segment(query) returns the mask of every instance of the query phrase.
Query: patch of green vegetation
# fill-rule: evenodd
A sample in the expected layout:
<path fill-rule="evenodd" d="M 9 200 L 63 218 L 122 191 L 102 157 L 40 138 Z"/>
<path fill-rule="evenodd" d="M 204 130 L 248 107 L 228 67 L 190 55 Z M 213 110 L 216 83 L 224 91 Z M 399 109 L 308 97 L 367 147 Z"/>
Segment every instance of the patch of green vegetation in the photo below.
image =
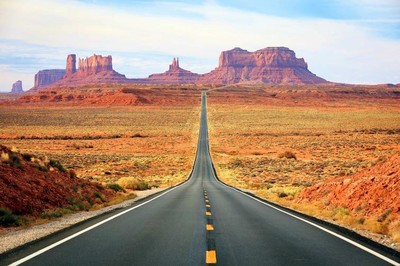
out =
<path fill-rule="evenodd" d="M 118 184 L 114 183 L 106 185 L 111 189 L 117 192 L 126 192 L 124 188 Z"/>
<path fill-rule="evenodd" d="M 389 215 L 392 211 L 391 207 L 390 209 L 386 210 L 383 214 L 379 216 L 378 221 L 379 222 L 384 222 Z"/>
<path fill-rule="evenodd" d="M 98 192 L 95 192 L 94 195 L 96 198 L 101 200 L 102 202 L 106 202 L 106 200 L 102 194 Z"/>
<path fill-rule="evenodd" d="M 72 211 L 79 211 L 88 210 L 89 208 L 89 206 L 85 205 L 82 201 L 75 199 L 69 199 L 68 202 L 71 205 L 65 208 L 68 209 Z"/>
<path fill-rule="evenodd" d="M 6 227 L 15 226 L 19 226 L 21 225 L 21 221 L 19 217 L 18 216 L 13 214 L 9 209 L 0 207 L 0 225 Z"/>
<path fill-rule="evenodd" d="M 58 169 L 61 172 L 66 172 L 66 170 L 62 164 L 57 160 L 53 160 L 51 158 L 49 163 L 50 165 L 51 166 Z"/>
<path fill-rule="evenodd" d="M 22 155 L 24 159 L 24 160 L 29 161 L 33 160 L 31 159 L 34 158 L 34 155 L 27 153 L 23 154 Z"/>
<path fill-rule="evenodd" d="M 48 168 L 45 166 L 38 163 L 34 164 L 34 166 L 35 167 L 41 171 L 44 172 L 48 172 Z"/>
<path fill-rule="evenodd" d="M 60 209 L 58 210 L 46 212 L 40 215 L 42 216 L 39 216 L 43 219 L 51 219 L 58 218 L 62 217 L 65 213 L 65 211 L 63 211 Z"/>

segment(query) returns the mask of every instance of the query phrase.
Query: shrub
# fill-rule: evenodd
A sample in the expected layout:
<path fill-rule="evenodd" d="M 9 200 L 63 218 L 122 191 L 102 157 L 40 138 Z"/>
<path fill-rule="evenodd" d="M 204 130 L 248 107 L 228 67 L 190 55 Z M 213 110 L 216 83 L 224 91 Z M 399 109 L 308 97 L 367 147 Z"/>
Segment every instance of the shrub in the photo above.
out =
<path fill-rule="evenodd" d="M 63 216 L 64 214 L 61 210 L 57 210 L 55 211 L 48 212 L 41 214 L 40 218 L 46 219 L 59 218 Z"/>
<path fill-rule="evenodd" d="M 97 198 L 101 200 L 103 202 L 105 202 L 106 201 L 103 195 L 100 193 L 96 191 L 94 194 L 95 198 Z"/>
<path fill-rule="evenodd" d="M 125 192 L 125 189 L 121 186 L 118 184 L 114 183 L 112 184 L 108 184 L 108 187 L 113 190 L 117 192 Z"/>
<path fill-rule="evenodd" d="M 22 154 L 22 158 L 23 156 L 24 160 L 29 161 L 33 160 L 31 159 L 34 158 L 34 155 L 30 154 Z"/>
<path fill-rule="evenodd" d="M 72 211 L 79 211 L 86 210 L 88 209 L 86 205 L 85 207 L 85 204 L 77 199 L 69 199 L 68 201 L 70 205 L 71 206 L 65 207 L 68 209 Z"/>
<path fill-rule="evenodd" d="M 392 209 L 387 209 L 389 210 L 386 210 L 383 214 L 379 216 L 377 221 L 380 222 L 382 222 L 386 220 L 386 219 L 392 211 Z"/>
<path fill-rule="evenodd" d="M 7 227 L 12 226 L 17 226 L 21 225 L 21 223 L 19 217 L 13 214 L 12 213 L 9 209 L 5 208 L 0 208 L 0 225 L 3 226 Z"/>
<path fill-rule="evenodd" d="M 293 152 L 289 151 L 285 151 L 284 153 L 279 154 L 278 158 L 279 157 L 280 158 L 293 159 L 297 160 L 297 158 L 296 156 Z"/>
<path fill-rule="evenodd" d="M 279 198 L 283 198 L 288 196 L 288 194 L 284 192 L 278 192 L 278 196 Z"/>
<path fill-rule="evenodd" d="M 6 152 L 2 152 L 0 158 L 1 162 L 3 162 L 8 163 L 10 159 L 9 154 Z"/>
<path fill-rule="evenodd" d="M 142 180 L 137 179 L 133 177 L 124 177 L 126 178 L 121 178 L 117 183 L 126 189 L 139 190 L 143 190 L 150 189 L 150 185 Z"/>
<path fill-rule="evenodd" d="M 23 169 L 21 162 L 21 160 L 16 154 L 12 153 L 5 152 L 3 151 L 0 156 L 0 161 L 8 164 L 14 167 L 16 167 L 22 169 Z"/>
<path fill-rule="evenodd" d="M 43 172 L 48 172 L 48 168 L 44 165 L 37 163 L 33 165 L 38 169 Z"/>
<path fill-rule="evenodd" d="M 50 163 L 49 161 L 50 166 L 57 168 L 60 172 L 66 172 L 66 169 L 64 167 L 59 161 L 50 159 Z"/>
<path fill-rule="evenodd" d="M 73 179 L 77 178 L 77 175 L 75 171 L 74 170 L 70 170 L 69 172 L 69 176 L 72 180 Z"/>
<path fill-rule="evenodd" d="M 142 135 L 139 133 L 136 133 L 130 137 L 133 138 L 143 138 L 147 136 Z"/>

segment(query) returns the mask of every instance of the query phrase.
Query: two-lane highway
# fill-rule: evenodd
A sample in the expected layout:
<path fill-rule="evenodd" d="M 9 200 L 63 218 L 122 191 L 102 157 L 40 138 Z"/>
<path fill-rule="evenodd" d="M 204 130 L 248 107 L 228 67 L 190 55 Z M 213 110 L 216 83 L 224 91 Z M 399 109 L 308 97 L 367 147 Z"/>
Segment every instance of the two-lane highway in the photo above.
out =
<path fill-rule="evenodd" d="M 55 236 L 0 258 L 1 265 L 10 263 L 32 265 L 204 265 L 208 263 L 215 263 L 222 265 L 400 265 L 398 255 L 387 254 L 357 240 L 352 240 L 320 225 L 275 207 L 225 185 L 218 181 L 214 172 L 209 150 L 206 103 L 206 93 L 203 93 L 199 137 L 195 163 L 189 180 L 183 184 L 148 200 L 137 204 L 114 215 L 105 217 L 101 220 L 89 223 L 81 229 L 64 232 L 62 238 Z"/>

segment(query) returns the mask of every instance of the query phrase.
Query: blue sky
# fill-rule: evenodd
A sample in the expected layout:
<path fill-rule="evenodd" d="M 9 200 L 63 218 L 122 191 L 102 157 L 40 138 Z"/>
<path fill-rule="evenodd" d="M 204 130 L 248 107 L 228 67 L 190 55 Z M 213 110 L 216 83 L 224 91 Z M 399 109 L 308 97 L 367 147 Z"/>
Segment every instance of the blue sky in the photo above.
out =
<path fill-rule="evenodd" d="M 313 73 L 329 80 L 338 82 L 371 84 L 400 82 L 400 0 L 279 0 L 252 1 L 248 0 L 138 1 L 114 1 L 96 0 L 74 1 L 50 0 L 18 0 L 12 1 L 0 0 L 0 91 L 9 91 L 13 82 L 21 79 L 25 90 L 32 87 L 35 73 L 41 69 L 64 68 L 67 54 L 74 53 L 79 57 L 85 57 L 93 54 L 112 55 L 115 70 L 131 78 L 146 77 L 153 73 L 165 71 L 173 57 L 179 56 L 183 68 L 199 73 L 204 73 L 216 68 L 220 51 L 239 47 L 251 51 L 274 46 L 285 46 L 295 51 L 298 57 L 304 57 Z"/>

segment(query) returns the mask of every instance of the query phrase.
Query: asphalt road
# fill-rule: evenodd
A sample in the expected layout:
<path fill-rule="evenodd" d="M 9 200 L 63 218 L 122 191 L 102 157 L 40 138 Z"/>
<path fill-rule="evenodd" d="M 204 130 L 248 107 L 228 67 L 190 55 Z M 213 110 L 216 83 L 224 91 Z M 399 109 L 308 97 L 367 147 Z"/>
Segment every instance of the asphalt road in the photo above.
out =
<path fill-rule="evenodd" d="M 29 265 L 202 265 L 215 262 L 220 265 L 400 265 L 398 254 L 382 250 L 372 244 L 365 243 L 357 237 L 348 238 L 341 235 L 336 228 L 330 228 L 311 220 L 296 216 L 292 213 L 269 204 L 220 183 L 214 173 L 209 150 L 205 93 L 203 93 L 201 123 L 196 159 L 190 179 L 182 185 L 134 205 L 127 209 L 101 217 L 0 257 L 0 265 L 6 265 L 11 263 Z"/>

